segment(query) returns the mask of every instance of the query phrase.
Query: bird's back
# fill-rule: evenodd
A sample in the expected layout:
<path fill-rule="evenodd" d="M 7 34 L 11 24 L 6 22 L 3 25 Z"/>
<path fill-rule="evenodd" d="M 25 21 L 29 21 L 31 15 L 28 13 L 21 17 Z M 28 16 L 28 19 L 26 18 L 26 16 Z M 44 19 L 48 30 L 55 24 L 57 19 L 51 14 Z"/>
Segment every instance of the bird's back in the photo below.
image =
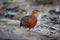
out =
<path fill-rule="evenodd" d="M 30 15 L 24 17 L 20 20 L 25 22 L 31 18 L 33 17 Z"/>

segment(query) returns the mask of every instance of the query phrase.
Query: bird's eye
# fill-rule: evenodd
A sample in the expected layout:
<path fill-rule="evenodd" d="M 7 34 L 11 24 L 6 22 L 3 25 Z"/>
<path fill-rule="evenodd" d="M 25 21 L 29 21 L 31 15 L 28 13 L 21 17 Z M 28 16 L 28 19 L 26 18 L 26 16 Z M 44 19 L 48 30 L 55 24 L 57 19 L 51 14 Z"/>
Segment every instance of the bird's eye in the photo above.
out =
<path fill-rule="evenodd" d="M 37 11 L 39 10 L 34 10 Z"/>

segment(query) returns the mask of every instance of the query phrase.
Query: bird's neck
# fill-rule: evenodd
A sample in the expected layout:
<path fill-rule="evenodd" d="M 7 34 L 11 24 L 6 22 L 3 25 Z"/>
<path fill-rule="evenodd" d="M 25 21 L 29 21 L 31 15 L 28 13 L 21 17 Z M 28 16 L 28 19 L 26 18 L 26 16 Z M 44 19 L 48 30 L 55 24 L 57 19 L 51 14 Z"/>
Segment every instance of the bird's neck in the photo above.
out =
<path fill-rule="evenodd" d="M 32 13 L 33 18 L 34 17 L 37 17 L 37 13 Z"/>

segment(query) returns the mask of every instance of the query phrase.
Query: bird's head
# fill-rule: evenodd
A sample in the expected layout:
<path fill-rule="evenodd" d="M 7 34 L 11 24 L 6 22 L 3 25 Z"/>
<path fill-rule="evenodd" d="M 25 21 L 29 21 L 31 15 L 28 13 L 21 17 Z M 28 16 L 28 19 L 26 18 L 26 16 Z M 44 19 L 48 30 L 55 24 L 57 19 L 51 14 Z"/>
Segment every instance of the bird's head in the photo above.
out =
<path fill-rule="evenodd" d="M 32 12 L 32 16 L 37 16 L 37 13 L 41 11 L 38 11 L 38 9 L 33 9 Z"/>

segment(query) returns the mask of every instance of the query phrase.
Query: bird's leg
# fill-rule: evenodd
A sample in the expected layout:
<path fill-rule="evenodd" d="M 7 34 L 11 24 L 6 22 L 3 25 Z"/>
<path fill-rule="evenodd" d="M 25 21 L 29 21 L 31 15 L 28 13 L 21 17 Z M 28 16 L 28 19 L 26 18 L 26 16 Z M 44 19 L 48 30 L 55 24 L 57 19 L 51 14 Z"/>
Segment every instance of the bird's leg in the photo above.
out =
<path fill-rule="evenodd" d="M 30 28 L 27 30 L 30 31 L 32 29 Z"/>
<path fill-rule="evenodd" d="M 29 28 L 29 32 L 31 29 L 32 28 Z"/>

